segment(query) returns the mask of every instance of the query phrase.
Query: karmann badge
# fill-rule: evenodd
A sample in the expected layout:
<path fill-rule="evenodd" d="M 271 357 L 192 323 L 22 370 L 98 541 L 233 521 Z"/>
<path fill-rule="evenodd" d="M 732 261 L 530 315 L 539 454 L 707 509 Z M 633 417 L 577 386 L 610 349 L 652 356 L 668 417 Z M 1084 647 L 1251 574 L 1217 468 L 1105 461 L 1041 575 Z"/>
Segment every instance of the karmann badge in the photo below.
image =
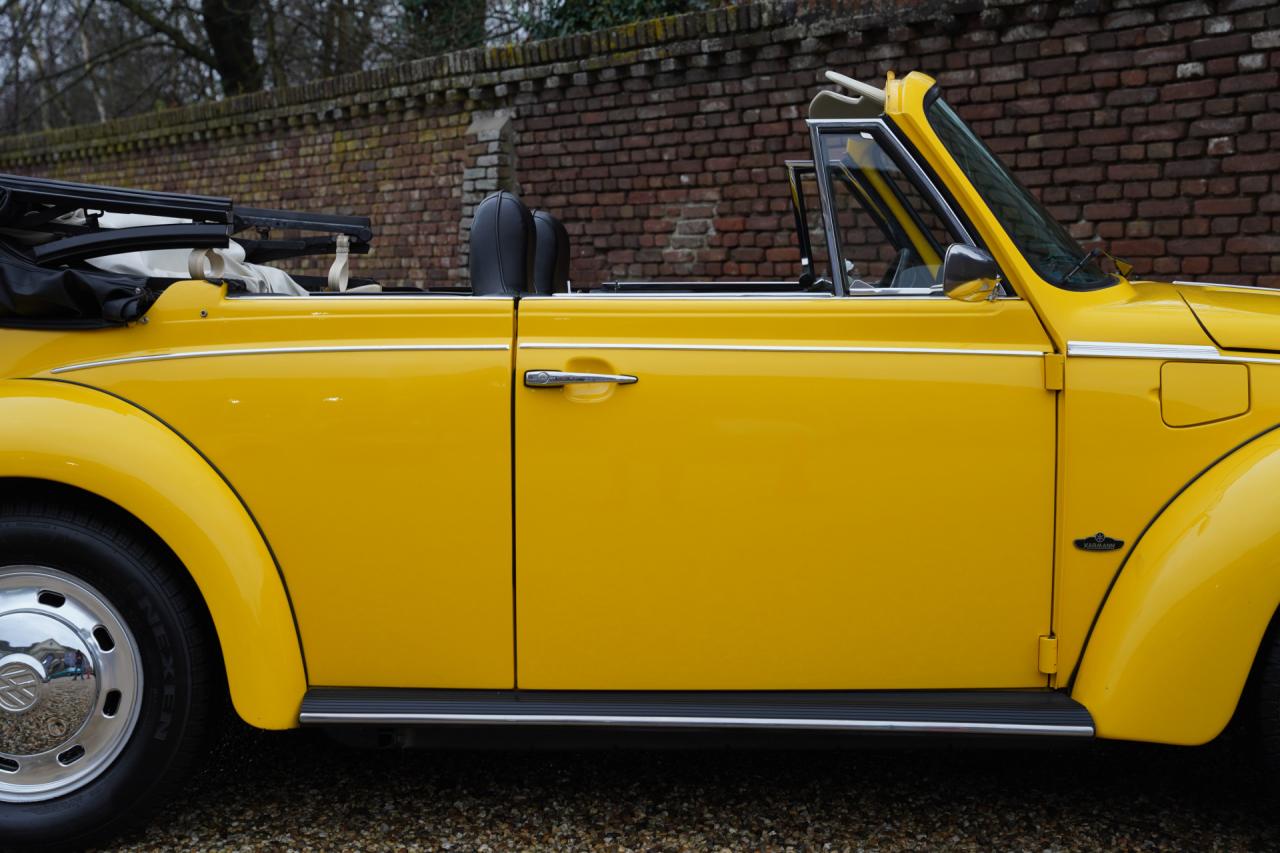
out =
<path fill-rule="evenodd" d="M 1112 551 L 1120 549 L 1124 544 L 1123 540 L 1119 540 L 1106 536 L 1103 532 L 1099 532 L 1092 536 L 1074 540 L 1074 544 L 1078 549 L 1086 551 Z"/>

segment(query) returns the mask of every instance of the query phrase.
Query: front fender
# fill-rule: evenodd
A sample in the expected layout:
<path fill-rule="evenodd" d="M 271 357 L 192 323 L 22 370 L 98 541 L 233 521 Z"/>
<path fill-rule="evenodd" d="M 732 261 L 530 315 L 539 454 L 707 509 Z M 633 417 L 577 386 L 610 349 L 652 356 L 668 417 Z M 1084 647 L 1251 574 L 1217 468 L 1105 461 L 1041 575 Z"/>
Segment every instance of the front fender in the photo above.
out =
<path fill-rule="evenodd" d="M 178 434 L 148 413 L 106 393 L 64 382 L 29 380 L 0 381 L 0 477 L 34 478 L 73 486 L 104 498 L 132 514 L 163 540 L 191 574 L 210 611 L 224 659 L 233 704 L 244 721 L 264 729 L 295 727 L 306 680 L 301 648 L 286 591 L 267 545 L 240 499 L 211 465 Z"/>
<path fill-rule="evenodd" d="M 1092 713 L 1098 736 L 1192 745 L 1206 742 L 1223 731 L 1237 705 L 1259 646 L 1280 600 L 1280 429 L 1272 429 L 1229 454 L 1184 488 L 1140 537 L 1107 597 L 1086 648 L 1071 695 Z"/>

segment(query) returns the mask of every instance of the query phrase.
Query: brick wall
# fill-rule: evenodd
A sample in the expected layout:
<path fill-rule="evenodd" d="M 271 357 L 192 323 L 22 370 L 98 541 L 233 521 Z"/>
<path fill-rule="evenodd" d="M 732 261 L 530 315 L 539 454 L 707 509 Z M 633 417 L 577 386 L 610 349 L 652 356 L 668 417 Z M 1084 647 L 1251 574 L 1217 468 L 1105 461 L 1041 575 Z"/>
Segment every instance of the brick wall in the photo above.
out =
<path fill-rule="evenodd" d="M 918 68 L 937 77 L 954 105 L 1082 240 L 1101 239 L 1145 274 L 1280 285 L 1280 8 L 1271 0 L 1160 3 L 1143 0 L 1083 0 L 1060 4 L 1014 0 L 905 0 L 837 2 L 751 4 L 541 43 L 465 52 L 283 90 L 46 134 L 0 139 L 0 169 L 149 188 L 225 194 L 256 205 L 290 205 L 373 215 L 378 235 L 374 254 L 355 263 L 355 272 L 440 286 L 465 283 L 465 221 L 477 197 L 492 186 L 517 187 L 530 202 L 562 217 L 572 237 L 574 281 L 620 277 L 792 277 L 797 265 L 782 160 L 809 156 L 802 115 L 827 66 L 867 80 Z"/>

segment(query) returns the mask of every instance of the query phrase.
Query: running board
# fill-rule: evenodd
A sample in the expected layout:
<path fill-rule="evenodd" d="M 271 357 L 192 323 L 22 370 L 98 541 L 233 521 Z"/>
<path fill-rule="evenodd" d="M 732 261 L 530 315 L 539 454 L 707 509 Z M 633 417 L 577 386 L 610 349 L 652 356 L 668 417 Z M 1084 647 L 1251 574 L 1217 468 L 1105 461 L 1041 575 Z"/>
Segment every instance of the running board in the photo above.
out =
<path fill-rule="evenodd" d="M 475 725 L 601 727 L 652 729 L 753 729 L 757 728 L 887 733 L 949 733 L 1092 737 L 1095 731 L 1089 711 L 1065 694 L 1048 691 L 793 692 L 624 692 L 440 690 L 339 688 L 313 688 L 305 694 L 299 722 L 310 725 Z"/>

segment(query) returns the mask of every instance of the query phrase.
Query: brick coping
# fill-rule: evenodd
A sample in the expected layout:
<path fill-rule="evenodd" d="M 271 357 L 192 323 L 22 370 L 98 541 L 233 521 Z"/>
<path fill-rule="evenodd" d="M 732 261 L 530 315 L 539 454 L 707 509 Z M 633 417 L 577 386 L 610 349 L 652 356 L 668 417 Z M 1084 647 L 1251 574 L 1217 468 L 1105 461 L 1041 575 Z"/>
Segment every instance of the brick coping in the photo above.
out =
<path fill-rule="evenodd" d="M 460 111 L 507 98 L 514 92 L 584 85 L 603 70 L 710 54 L 727 49 L 715 36 L 760 32 L 768 43 L 822 36 L 843 28 L 864 33 L 927 22 L 937 25 L 984 10 L 989 0 L 758 0 L 745 4 L 636 22 L 605 30 L 547 40 L 459 51 L 283 88 L 168 109 L 98 123 L 0 138 L 0 164 L 26 166 L 175 144 L 340 119 L 352 115 L 397 112 L 455 104 Z M 1099 0 L 1073 0 L 1070 7 Z"/>

